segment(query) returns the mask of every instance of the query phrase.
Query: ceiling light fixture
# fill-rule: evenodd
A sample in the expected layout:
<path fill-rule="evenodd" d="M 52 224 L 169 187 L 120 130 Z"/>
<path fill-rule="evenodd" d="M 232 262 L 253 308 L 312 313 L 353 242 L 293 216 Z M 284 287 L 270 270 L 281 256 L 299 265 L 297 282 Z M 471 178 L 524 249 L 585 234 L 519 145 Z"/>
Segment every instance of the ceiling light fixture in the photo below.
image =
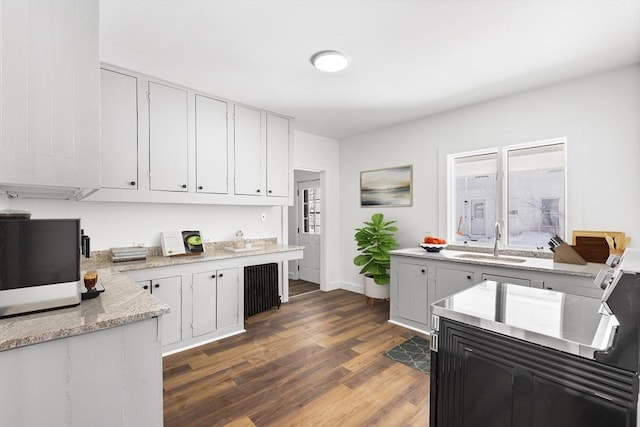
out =
<path fill-rule="evenodd" d="M 311 57 L 311 63 L 318 69 L 325 72 L 335 72 L 340 71 L 346 68 L 348 64 L 348 59 L 342 52 L 328 50 L 324 51 L 318 52 Z"/>

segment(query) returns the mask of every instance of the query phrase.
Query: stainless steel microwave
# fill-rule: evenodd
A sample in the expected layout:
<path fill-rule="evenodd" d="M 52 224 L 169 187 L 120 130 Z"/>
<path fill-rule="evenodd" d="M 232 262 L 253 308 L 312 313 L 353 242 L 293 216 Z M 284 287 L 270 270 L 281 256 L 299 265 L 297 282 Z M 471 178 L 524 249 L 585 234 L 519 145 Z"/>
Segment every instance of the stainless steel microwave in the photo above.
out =
<path fill-rule="evenodd" d="M 80 257 L 80 219 L 0 219 L 0 318 L 25 313 L 77 305 L 81 300 Z"/>

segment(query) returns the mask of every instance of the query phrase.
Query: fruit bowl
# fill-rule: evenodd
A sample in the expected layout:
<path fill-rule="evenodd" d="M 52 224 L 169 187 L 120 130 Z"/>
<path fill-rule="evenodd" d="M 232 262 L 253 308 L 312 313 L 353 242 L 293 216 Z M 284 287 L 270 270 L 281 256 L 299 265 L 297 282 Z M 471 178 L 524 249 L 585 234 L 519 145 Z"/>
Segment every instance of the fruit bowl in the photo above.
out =
<path fill-rule="evenodd" d="M 420 243 L 420 246 L 428 252 L 439 252 L 448 245 L 446 244 L 434 244 Z"/>

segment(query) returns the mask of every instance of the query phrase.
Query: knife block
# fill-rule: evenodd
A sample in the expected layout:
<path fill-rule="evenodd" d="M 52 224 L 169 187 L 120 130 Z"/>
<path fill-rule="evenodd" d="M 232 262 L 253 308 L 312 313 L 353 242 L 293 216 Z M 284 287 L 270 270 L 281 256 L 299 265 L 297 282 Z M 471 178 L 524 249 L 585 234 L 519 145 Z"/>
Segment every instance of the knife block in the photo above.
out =
<path fill-rule="evenodd" d="M 578 254 L 573 247 L 563 242 L 562 244 L 554 248 L 554 256 L 553 258 L 554 262 L 563 263 L 582 265 L 586 265 L 587 261 Z"/>

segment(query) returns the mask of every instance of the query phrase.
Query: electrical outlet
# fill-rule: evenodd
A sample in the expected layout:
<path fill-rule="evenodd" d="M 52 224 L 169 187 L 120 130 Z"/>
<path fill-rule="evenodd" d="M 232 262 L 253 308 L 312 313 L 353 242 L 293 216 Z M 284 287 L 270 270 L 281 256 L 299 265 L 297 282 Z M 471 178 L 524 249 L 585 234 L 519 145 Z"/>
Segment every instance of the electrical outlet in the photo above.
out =
<path fill-rule="evenodd" d="M 264 221 L 262 222 L 266 221 L 266 213 L 261 213 L 261 221 Z"/>

